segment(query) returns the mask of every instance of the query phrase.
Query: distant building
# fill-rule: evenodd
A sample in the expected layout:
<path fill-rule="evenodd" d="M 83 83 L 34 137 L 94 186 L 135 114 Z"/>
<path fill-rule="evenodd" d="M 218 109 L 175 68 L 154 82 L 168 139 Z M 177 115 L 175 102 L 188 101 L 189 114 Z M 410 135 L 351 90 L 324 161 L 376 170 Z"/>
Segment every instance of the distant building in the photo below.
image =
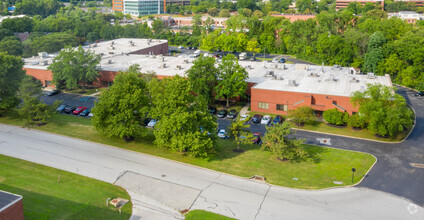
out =
<path fill-rule="evenodd" d="M 288 19 L 292 22 L 299 20 L 303 20 L 312 19 L 316 17 L 316 15 L 312 14 L 307 15 L 301 14 L 274 14 L 270 16 L 277 17 L 283 17 Z"/>
<path fill-rule="evenodd" d="M 383 11 L 384 9 L 384 0 L 336 0 L 336 10 L 338 10 L 342 8 L 347 8 L 347 7 L 351 2 L 355 2 L 359 3 L 363 6 L 367 3 L 377 3 L 381 5 Z"/>
<path fill-rule="evenodd" d="M 158 14 L 162 14 L 166 13 L 166 7 L 170 5 L 179 5 L 183 6 L 191 4 L 189 0 L 113 0 L 113 11 L 119 11 L 125 14 L 129 14 L 133 16 L 140 16 Z"/>
<path fill-rule="evenodd" d="M 22 196 L 3 191 L 0 190 L 0 219 L 3 220 L 24 220 L 23 205 Z"/>
<path fill-rule="evenodd" d="M 402 12 L 392 13 L 388 13 L 388 17 L 389 19 L 392 17 L 397 17 L 409 23 L 415 23 L 420 20 L 424 20 L 424 15 L 420 14 L 416 12 L 410 11 L 400 11 Z"/>
<path fill-rule="evenodd" d="M 319 114 L 328 109 L 336 108 L 341 111 L 351 114 L 358 112 L 358 106 L 354 106 L 350 101 L 351 94 L 356 91 L 364 91 L 368 84 L 380 84 L 388 86 L 393 86 L 389 75 L 381 76 L 376 76 L 372 73 L 361 75 L 360 70 L 350 67 L 310 65 L 302 64 L 290 64 L 240 60 L 239 64 L 245 68 L 248 74 L 246 81 L 249 89 L 246 93 L 251 99 L 251 110 L 260 112 L 286 115 L 289 110 L 304 106 L 310 106 Z M 117 39 L 100 43 L 96 46 L 86 47 L 84 49 L 93 51 L 98 54 L 103 54 L 100 64 L 100 77 L 94 82 L 92 86 L 108 86 L 112 84 L 115 77 L 118 72 L 127 70 L 132 64 L 138 64 L 143 72 L 153 71 L 159 79 L 170 77 L 177 75 L 186 77 L 186 71 L 192 67 L 195 57 L 186 55 L 176 56 L 166 56 L 158 53 L 167 54 L 167 41 L 153 40 L 148 44 L 149 40 L 141 39 Z M 47 86 L 51 86 L 52 74 L 47 68 L 51 64 L 53 57 L 46 54 L 39 54 L 42 56 L 24 59 L 25 63 L 24 68 L 27 74 L 35 77 Z"/>

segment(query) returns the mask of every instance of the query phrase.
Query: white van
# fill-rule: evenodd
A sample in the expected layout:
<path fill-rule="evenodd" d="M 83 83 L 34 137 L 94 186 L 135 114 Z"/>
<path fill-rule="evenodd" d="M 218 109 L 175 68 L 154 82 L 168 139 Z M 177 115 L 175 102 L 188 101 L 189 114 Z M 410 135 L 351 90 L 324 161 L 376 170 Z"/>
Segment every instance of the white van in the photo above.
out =
<path fill-rule="evenodd" d="M 243 60 L 247 59 L 247 53 L 246 52 L 242 52 L 239 56 L 239 60 Z"/>
<path fill-rule="evenodd" d="M 200 50 L 196 50 L 194 53 L 195 58 L 196 57 L 200 56 L 201 52 Z"/>

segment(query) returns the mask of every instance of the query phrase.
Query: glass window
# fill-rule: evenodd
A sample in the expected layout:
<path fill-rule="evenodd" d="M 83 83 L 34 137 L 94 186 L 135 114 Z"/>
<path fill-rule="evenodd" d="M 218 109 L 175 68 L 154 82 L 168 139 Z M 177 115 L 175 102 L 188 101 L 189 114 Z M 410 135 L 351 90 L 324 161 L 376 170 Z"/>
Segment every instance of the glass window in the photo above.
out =
<path fill-rule="evenodd" d="M 276 106 L 276 110 L 283 111 L 288 111 L 288 105 L 278 104 Z"/>
<path fill-rule="evenodd" d="M 261 109 L 269 109 L 269 103 L 265 103 L 259 102 L 259 104 L 258 108 Z"/>

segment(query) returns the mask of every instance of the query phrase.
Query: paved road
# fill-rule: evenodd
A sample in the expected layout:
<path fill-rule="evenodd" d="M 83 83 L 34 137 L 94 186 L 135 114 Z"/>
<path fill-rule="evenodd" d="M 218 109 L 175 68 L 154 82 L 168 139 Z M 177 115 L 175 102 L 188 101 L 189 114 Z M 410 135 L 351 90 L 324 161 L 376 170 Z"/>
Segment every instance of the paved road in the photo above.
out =
<path fill-rule="evenodd" d="M 134 152 L 48 133 L 0 124 L 0 154 L 6 155 L 65 170 L 111 183 L 124 187 L 131 195 L 134 206 L 133 219 L 182 219 L 182 215 L 176 210 L 193 209 L 203 209 L 239 219 L 377 219 L 424 219 L 424 208 L 414 205 L 405 199 L 382 192 L 370 189 L 350 187 L 327 190 L 306 191 L 279 187 L 195 167 Z"/>

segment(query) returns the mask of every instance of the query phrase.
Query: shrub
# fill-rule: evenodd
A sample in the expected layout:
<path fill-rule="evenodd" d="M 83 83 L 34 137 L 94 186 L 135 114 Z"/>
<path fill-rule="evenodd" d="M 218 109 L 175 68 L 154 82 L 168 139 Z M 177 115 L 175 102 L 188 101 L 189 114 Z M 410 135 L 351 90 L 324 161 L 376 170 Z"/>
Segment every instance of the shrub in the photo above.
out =
<path fill-rule="evenodd" d="M 297 124 L 297 125 L 301 125 L 311 123 L 317 118 L 314 115 L 314 111 L 311 107 L 307 106 L 302 106 L 292 110 L 289 110 L 289 116 L 290 120 Z"/>
<path fill-rule="evenodd" d="M 366 121 L 365 117 L 359 115 L 359 114 L 355 114 L 351 116 L 348 121 L 348 125 L 353 127 L 356 128 L 365 128 L 366 126 Z"/>
<path fill-rule="evenodd" d="M 323 116 L 325 120 L 326 121 L 331 124 L 336 125 L 343 125 L 347 124 L 349 117 L 348 113 L 344 113 L 335 109 L 329 109 L 324 112 Z"/>

